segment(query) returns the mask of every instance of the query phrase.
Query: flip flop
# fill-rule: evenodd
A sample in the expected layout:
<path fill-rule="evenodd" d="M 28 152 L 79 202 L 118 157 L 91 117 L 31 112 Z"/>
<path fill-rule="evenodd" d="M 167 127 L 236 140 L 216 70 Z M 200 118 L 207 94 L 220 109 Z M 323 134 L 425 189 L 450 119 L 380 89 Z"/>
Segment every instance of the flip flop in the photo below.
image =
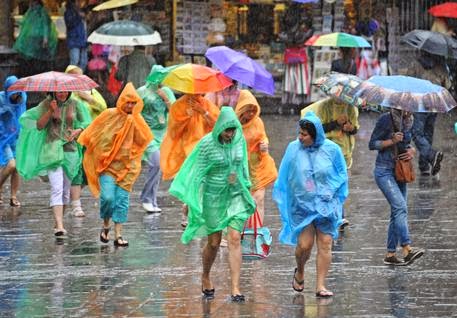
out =
<path fill-rule="evenodd" d="M 114 240 L 114 246 L 119 247 L 125 247 L 129 246 L 129 245 L 128 241 L 122 240 L 124 239 L 120 236 Z"/>
<path fill-rule="evenodd" d="M 323 289 L 325 290 L 321 290 L 315 293 L 316 297 L 321 298 L 329 298 L 334 296 L 333 292 Z"/>
<path fill-rule="evenodd" d="M 297 292 L 302 292 L 304 289 L 304 280 L 300 281 L 296 279 L 296 274 L 298 269 L 296 268 L 295 267 L 294 276 L 293 274 L 292 288 Z M 294 283 L 298 284 L 299 285 L 303 285 L 303 287 L 301 288 L 295 288 L 295 284 Z"/>
<path fill-rule="evenodd" d="M 10 197 L 10 206 L 15 207 L 20 207 L 21 205 L 21 204 L 17 199 L 16 197 L 12 197 L 11 199 Z"/>

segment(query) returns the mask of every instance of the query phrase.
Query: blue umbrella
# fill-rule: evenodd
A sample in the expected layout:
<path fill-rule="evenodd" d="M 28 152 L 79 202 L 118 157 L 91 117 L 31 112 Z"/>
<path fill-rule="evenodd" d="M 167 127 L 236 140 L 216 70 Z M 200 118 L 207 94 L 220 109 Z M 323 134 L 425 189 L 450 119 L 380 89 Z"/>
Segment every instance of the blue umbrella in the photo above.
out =
<path fill-rule="evenodd" d="M 270 95 L 274 95 L 274 81 L 272 75 L 262 66 L 243 53 L 236 51 L 225 46 L 216 46 L 208 49 L 205 55 L 222 73 L 232 79 L 249 86 L 257 90 Z"/>
<path fill-rule="evenodd" d="M 429 81 L 407 76 L 373 76 L 368 80 L 363 82 L 349 93 L 352 97 L 360 98 L 369 106 L 380 106 L 398 109 L 411 112 L 447 112 L 457 106 L 457 103 L 447 89 L 441 86 L 433 84 Z"/>
<path fill-rule="evenodd" d="M 292 2 L 303 3 L 316 3 L 320 0 L 292 0 Z"/>

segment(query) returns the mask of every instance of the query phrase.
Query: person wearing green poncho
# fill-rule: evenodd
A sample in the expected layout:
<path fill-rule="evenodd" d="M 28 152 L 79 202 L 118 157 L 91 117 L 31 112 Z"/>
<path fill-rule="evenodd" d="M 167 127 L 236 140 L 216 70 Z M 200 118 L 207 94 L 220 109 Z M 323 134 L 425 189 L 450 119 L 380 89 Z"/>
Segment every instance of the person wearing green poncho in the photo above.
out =
<path fill-rule="evenodd" d="M 231 275 L 231 299 L 235 302 L 243 302 L 244 298 L 239 289 L 239 282 L 241 263 L 241 234 L 246 220 L 254 213 L 255 203 L 250 193 L 251 182 L 249 177 L 247 149 L 241 126 L 235 113 L 231 107 L 222 107 L 219 117 L 216 122 L 212 132 L 202 138 L 185 161 L 171 185 L 169 192 L 189 206 L 189 223 L 182 236 L 181 241 L 187 245 L 193 238 L 208 236 L 208 241 L 202 252 L 203 271 L 202 278 L 202 291 L 205 297 L 214 297 L 214 288 L 210 279 L 210 271 L 218 251 L 222 236 L 222 230 L 228 228 L 228 238 L 229 260 Z"/>
<path fill-rule="evenodd" d="M 69 92 L 56 92 L 51 94 L 37 106 L 24 113 L 20 119 L 21 129 L 17 146 L 17 169 L 20 175 L 27 180 L 37 176 L 48 176 L 51 187 L 51 194 L 50 205 L 53 211 L 55 219 L 54 233 L 56 237 L 63 237 L 66 233 L 63 224 L 64 205 L 69 204 L 71 181 L 79 171 L 82 159 L 82 150 L 76 139 L 82 131 L 90 122 L 90 116 L 85 106 L 71 98 Z"/>
<path fill-rule="evenodd" d="M 144 210 L 149 213 L 161 213 L 161 209 L 157 203 L 157 192 L 161 178 L 160 161 L 160 146 L 166 133 L 169 107 L 177 100 L 169 87 L 163 87 L 159 88 L 159 84 L 163 78 L 163 67 L 159 65 L 154 65 L 149 75 L 146 79 L 147 84 L 137 89 L 137 92 L 142 99 L 144 104 L 142 112 L 143 117 L 154 135 L 154 139 L 150 143 L 146 149 L 142 159 L 147 168 L 147 173 L 145 183 L 142 191 L 140 197 Z"/>
<path fill-rule="evenodd" d="M 42 61 L 53 61 L 56 55 L 58 39 L 55 25 L 52 21 L 41 0 L 32 0 L 29 8 L 24 16 L 20 26 L 20 32 L 13 47 L 25 60 L 32 71 L 32 73 L 40 73 L 35 71 L 46 66 Z"/>

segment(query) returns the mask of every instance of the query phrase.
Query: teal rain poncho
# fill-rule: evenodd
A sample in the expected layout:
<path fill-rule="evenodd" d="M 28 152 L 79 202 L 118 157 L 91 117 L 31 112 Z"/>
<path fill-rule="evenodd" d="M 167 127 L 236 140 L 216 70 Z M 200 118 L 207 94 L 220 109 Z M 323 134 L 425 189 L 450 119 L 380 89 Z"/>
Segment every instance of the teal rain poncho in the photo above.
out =
<path fill-rule="evenodd" d="M 90 124 L 91 120 L 90 114 L 85 105 L 71 98 L 63 103 L 58 103 L 61 108 L 61 116 L 62 120 L 58 121 L 51 119 L 47 126 L 41 130 L 37 130 L 37 122 L 44 112 L 48 111 L 51 99 L 49 96 L 37 106 L 25 112 L 20 119 L 21 129 L 17 146 L 17 170 L 22 177 L 27 180 L 40 175 L 46 175 L 48 170 L 54 169 L 58 167 L 63 167 L 65 173 L 71 181 L 78 172 L 80 168 L 82 159 L 82 146 L 75 141 L 69 142 L 66 141 L 67 129 L 71 127 L 73 129 L 85 128 Z"/>
<path fill-rule="evenodd" d="M 138 95 L 143 99 L 144 107 L 141 113 L 152 132 L 154 136 L 154 138 L 145 151 L 143 159 L 149 158 L 151 154 L 159 149 L 166 131 L 168 118 L 168 109 L 163 99 L 158 95 L 157 91 L 158 89 L 156 84 L 148 83 L 137 90 Z M 162 87 L 161 89 L 166 95 L 170 103 L 174 103 L 176 99 L 172 91 L 167 87 Z"/>
<path fill-rule="evenodd" d="M 36 59 L 46 61 L 50 61 L 54 59 L 56 54 L 58 39 L 56 27 L 49 15 L 44 6 L 40 4 L 32 4 L 24 16 L 20 26 L 20 32 L 13 47 L 17 51 L 24 57 L 27 59 Z M 47 39 L 47 44 L 44 46 L 44 39 Z"/>
<path fill-rule="evenodd" d="M 326 138 L 321 122 L 313 112 L 308 112 L 304 118 L 314 124 L 316 131 L 316 138 L 312 146 L 306 147 L 297 139 L 289 144 L 281 163 L 278 176 L 273 189 L 273 198 L 279 208 L 282 224 L 282 228 L 278 238 L 282 244 L 296 245 L 298 237 L 304 228 L 316 220 L 324 219 L 330 222 L 326 229 L 325 233 L 333 236 L 335 240 L 338 236 L 338 227 L 342 222 L 342 205 L 348 195 L 348 180 L 345 160 L 339 146 Z"/>
<path fill-rule="evenodd" d="M 240 232 L 243 230 L 244 223 L 255 210 L 255 203 L 249 191 L 250 186 L 246 145 L 241 126 L 234 111 L 231 107 L 222 107 L 221 112 L 212 132 L 204 136 L 186 159 L 170 187 L 170 193 L 188 205 L 189 209 L 188 219 L 189 223 L 180 240 L 186 244 L 196 237 L 203 237 L 222 230 L 229 226 Z M 233 127 L 237 129 L 231 143 L 222 144 L 219 140 L 219 135 L 226 129 Z M 234 184 L 229 182 L 232 175 L 236 176 Z"/>
<path fill-rule="evenodd" d="M 9 146 L 13 152 L 13 156 L 15 156 L 16 142 L 19 135 L 19 117 L 25 112 L 26 108 L 27 95 L 25 92 L 13 91 L 7 91 L 8 88 L 18 80 L 16 76 L 9 76 L 5 81 L 4 87 L 5 91 L 0 92 L 0 167 L 5 166 L 8 162 L 8 158 L 5 157 L 4 150 L 6 146 Z M 17 93 L 21 94 L 21 100 L 18 104 L 11 101 L 11 96 Z"/>

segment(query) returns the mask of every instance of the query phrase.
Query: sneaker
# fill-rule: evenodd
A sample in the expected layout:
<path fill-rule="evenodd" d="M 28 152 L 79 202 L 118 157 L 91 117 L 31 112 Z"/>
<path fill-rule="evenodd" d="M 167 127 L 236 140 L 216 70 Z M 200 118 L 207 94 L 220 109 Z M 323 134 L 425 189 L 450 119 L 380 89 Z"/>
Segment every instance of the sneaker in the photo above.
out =
<path fill-rule="evenodd" d="M 441 151 L 437 151 L 435 154 L 432 164 L 431 174 L 434 176 L 439 172 L 441 167 L 440 164 L 443 158 L 443 154 Z"/>
<path fill-rule="evenodd" d="M 345 218 L 343 218 L 342 221 L 342 223 L 339 228 L 339 231 L 344 231 L 345 227 L 346 227 L 350 224 L 348 220 Z"/>
<path fill-rule="evenodd" d="M 142 203 L 142 206 L 145 211 L 149 213 L 153 213 L 154 212 L 154 208 L 152 204 L 153 203 Z"/>
<path fill-rule="evenodd" d="M 412 264 L 415 260 L 419 258 L 424 254 L 424 250 L 422 249 L 418 249 L 412 248 L 404 259 L 405 266 L 406 265 Z"/>
<path fill-rule="evenodd" d="M 404 261 L 403 260 L 399 260 L 395 255 L 388 257 L 387 258 L 386 256 L 383 262 L 387 265 L 402 266 L 406 265 Z"/>
<path fill-rule="evenodd" d="M 77 206 L 72 209 L 72 215 L 76 217 L 85 217 L 85 213 L 80 206 Z"/>
<path fill-rule="evenodd" d="M 158 207 L 153 207 L 152 210 L 153 213 L 156 214 L 160 214 L 162 211 L 162 209 Z"/>

